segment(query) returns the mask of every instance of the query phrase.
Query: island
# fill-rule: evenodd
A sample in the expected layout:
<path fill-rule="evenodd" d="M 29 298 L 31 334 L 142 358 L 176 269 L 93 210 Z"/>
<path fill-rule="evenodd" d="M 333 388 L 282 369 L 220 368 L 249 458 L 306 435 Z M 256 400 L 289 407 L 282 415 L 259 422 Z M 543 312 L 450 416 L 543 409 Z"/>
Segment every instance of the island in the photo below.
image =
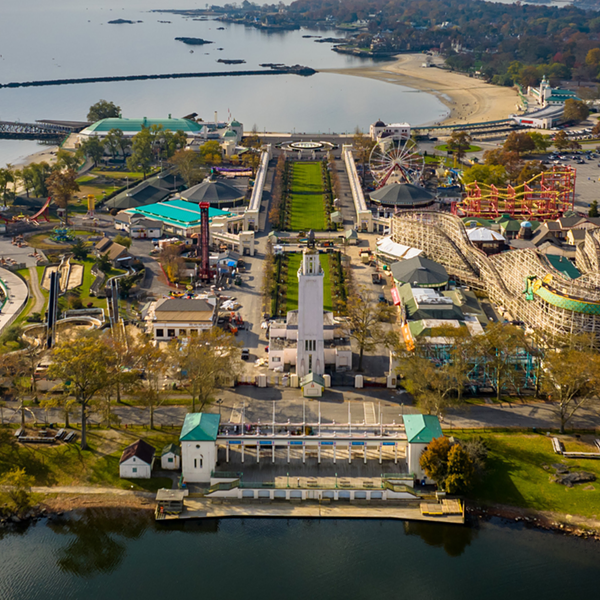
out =
<path fill-rule="evenodd" d="M 216 62 L 230 65 L 235 64 L 245 64 L 246 62 L 245 60 L 241 59 L 218 59 Z"/>
<path fill-rule="evenodd" d="M 118 19 L 114 20 L 108 21 L 108 24 L 129 24 L 142 23 L 142 21 L 135 21 L 124 19 Z"/>
<path fill-rule="evenodd" d="M 185 37 L 176 37 L 175 40 L 178 41 L 182 42 L 189 45 L 200 45 L 211 44 L 214 42 L 206 40 L 205 40 L 201 38 Z"/>

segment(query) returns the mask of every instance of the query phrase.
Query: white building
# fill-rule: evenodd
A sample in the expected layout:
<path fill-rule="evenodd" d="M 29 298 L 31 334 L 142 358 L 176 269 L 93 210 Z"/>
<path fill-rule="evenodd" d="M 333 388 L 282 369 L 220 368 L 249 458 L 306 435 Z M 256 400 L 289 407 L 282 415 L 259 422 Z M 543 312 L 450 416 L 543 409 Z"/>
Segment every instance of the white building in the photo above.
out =
<path fill-rule="evenodd" d="M 128 446 L 123 452 L 119 464 L 120 478 L 127 479 L 150 479 L 155 457 L 155 448 L 143 440 L 139 440 Z"/>
<path fill-rule="evenodd" d="M 170 443 L 163 448 L 161 455 L 161 468 L 165 470 L 179 470 L 181 461 L 181 453 L 180 449 L 176 444 Z"/>
<path fill-rule="evenodd" d="M 403 418 L 408 444 L 406 457 L 408 472 L 415 475 L 416 479 L 427 479 L 419 461 L 422 453 L 427 447 L 430 442 L 435 438 L 443 437 L 443 435 L 438 417 L 434 415 L 413 414 L 409 415 L 404 415 Z"/>
<path fill-rule="evenodd" d="M 298 310 L 287 312 L 286 320 L 271 321 L 269 333 L 269 367 L 276 370 L 283 370 L 286 364 L 295 366 L 297 375 L 301 378 L 310 373 L 324 375 L 326 365 L 331 365 L 340 370 L 351 368 L 352 354 L 349 340 L 342 334 L 341 329 L 335 322 L 332 312 L 323 310 L 323 271 L 320 263 L 318 250 L 311 248 L 305 248 L 298 274 L 299 289 L 298 294 Z"/>
<path fill-rule="evenodd" d="M 410 138 L 411 134 L 411 127 L 407 122 L 402 123 L 386 124 L 383 121 L 379 120 L 377 122 L 371 125 L 369 130 L 370 136 L 373 141 L 377 141 L 383 138 L 390 138 L 394 140 L 406 140 Z"/>
<path fill-rule="evenodd" d="M 176 337 L 184 337 L 197 335 L 200 330 L 209 329 L 216 325 L 217 313 L 217 298 L 213 296 L 205 298 L 164 298 L 151 304 L 145 316 L 148 331 L 156 341 L 168 341 Z"/>
<path fill-rule="evenodd" d="M 220 420 L 220 414 L 191 413 L 186 415 L 180 436 L 182 476 L 185 482 L 208 482 L 211 478 L 211 473 L 215 470 L 217 459 L 217 448 L 216 443 Z"/>

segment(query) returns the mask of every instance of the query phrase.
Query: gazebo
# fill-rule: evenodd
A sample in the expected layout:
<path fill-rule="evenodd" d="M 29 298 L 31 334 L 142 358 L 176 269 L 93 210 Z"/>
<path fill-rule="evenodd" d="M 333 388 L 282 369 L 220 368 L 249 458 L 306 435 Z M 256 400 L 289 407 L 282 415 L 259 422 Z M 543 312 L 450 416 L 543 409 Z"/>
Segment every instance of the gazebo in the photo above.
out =
<path fill-rule="evenodd" d="M 421 208 L 431 205 L 435 200 L 435 195 L 426 189 L 412 184 L 392 183 L 370 193 L 370 197 L 372 201 L 383 206 L 400 209 L 413 208 Z"/>
<path fill-rule="evenodd" d="M 239 206 L 244 203 L 245 193 L 230 184 L 217 180 L 206 179 L 201 183 L 181 192 L 180 196 L 183 200 L 197 204 L 201 202 L 208 202 L 211 207 L 221 209 Z"/>

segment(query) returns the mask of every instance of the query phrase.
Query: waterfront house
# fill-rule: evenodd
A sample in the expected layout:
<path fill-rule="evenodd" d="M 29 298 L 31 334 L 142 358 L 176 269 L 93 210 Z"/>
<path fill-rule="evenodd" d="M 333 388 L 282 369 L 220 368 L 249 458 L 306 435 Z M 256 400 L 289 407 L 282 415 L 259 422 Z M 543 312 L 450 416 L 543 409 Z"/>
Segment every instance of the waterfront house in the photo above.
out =
<path fill-rule="evenodd" d="M 427 481 L 426 475 L 420 465 L 420 456 L 427 446 L 434 438 L 438 438 L 443 436 L 443 434 L 438 417 L 434 415 L 412 414 L 403 416 L 407 440 L 407 455 L 406 455 L 408 471 L 418 479 Z"/>
<path fill-rule="evenodd" d="M 121 456 L 119 464 L 120 478 L 127 479 L 150 479 L 155 457 L 155 448 L 143 440 L 139 440 L 125 448 Z"/>
<path fill-rule="evenodd" d="M 216 443 L 220 420 L 220 414 L 192 413 L 186 415 L 180 436 L 182 474 L 185 482 L 206 482 L 210 481 L 212 473 L 216 467 L 217 457 Z"/>

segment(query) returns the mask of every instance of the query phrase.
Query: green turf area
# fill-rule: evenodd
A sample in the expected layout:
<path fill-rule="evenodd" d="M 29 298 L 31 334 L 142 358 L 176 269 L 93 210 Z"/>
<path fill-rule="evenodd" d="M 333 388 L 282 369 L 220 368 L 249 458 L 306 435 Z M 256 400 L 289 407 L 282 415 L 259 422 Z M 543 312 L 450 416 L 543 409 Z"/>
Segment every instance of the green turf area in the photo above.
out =
<path fill-rule="evenodd" d="M 327 226 L 324 205 L 322 174 L 321 164 L 317 162 L 308 162 L 304 163 L 296 162 L 292 164 L 292 176 L 291 191 L 289 197 L 290 223 L 290 231 L 307 231 L 311 229 L 318 231 L 326 230 Z"/>
<path fill-rule="evenodd" d="M 478 146 L 472 145 L 470 145 L 468 150 L 466 150 L 467 153 L 474 152 L 478 152 L 482 150 L 482 148 Z M 450 150 L 446 144 L 441 144 L 443 145 L 435 146 L 435 150 L 446 152 Z"/>
<path fill-rule="evenodd" d="M 297 272 L 300 266 L 302 258 L 302 254 L 289 254 L 288 259 L 287 300 L 286 311 L 297 310 L 298 306 L 298 283 Z M 324 310 L 332 311 L 331 284 L 329 258 L 327 254 L 320 254 L 320 260 L 324 275 L 323 288 Z"/>
<path fill-rule="evenodd" d="M 586 459 L 567 459 L 554 453 L 550 438 L 542 435 L 512 434 L 483 434 L 482 437 L 490 451 L 485 477 L 476 487 L 470 497 L 483 502 L 509 505 L 539 510 L 581 515 L 587 517 L 600 518 L 600 460 Z M 595 473 L 598 480 L 592 483 L 580 484 L 570 488 L 549 481 L 556 471 L 550 465 L 559 463 L 564 464 L 572 471 L 583 471 Z M 567 451 L 579 451 L 594 452 L 594 447 L 590 444 L 584 444 L 573 439 L 563 439 Z M 461 434 L 455 436 L 461 439 L 465 439 L 470 436 Z"/>
<path fill-rule="evenodd" d="M 35 477 L 35 485 L 96 485 L 138 490 L 155 491 L 162 487 L 171 488 L 171 480 L 164 478 L 153 478 L 149 480 L 127 480 L 119 478 L 119 459 L 124 448 L 139 438 L 143 438 L 160 452 L 167 443 L 177 441 L 177 434 L 143 430 L 133 431 L 104 430 L 94 429 L 88 431 L 88 442 L 90 450 L 81 451 L 79 440 L 72 444 L 60 444 L 51 446 L 30 444 L 26 446 L 15 443 L 12 439 L 13 429 L 4 426 L 0 431 L 0 474 L 17 467 L 25 468 L 27 474 Z"/>

